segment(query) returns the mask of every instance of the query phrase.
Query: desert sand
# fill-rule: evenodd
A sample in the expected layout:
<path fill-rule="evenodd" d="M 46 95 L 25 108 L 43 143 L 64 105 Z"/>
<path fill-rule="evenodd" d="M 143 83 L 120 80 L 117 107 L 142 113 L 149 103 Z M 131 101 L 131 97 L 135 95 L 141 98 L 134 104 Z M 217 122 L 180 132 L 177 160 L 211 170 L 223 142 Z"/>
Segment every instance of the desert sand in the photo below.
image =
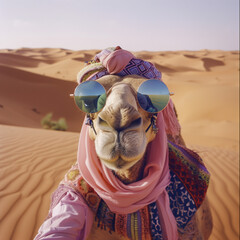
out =
<path fill-rule="evenodd" d="M 84 116 L 77 110 L 69 94 L 73 92 L 76 85 L 76 76 L 79 70 L 84 66 L 84 62 L 91 60 L 99 50 L 91 50 L 75 51 L 64 49 L 51 49 L 47 48 L 35 49 L 23 48 L 14 50 L 8 49 L 0 50 L 0 210 L 0 239 L 7 240 L 13 239 L 24 240 L 30 240 L 35 236 L 39 227 L 47 215 L 51 194 L 57 186 L 65 173 L 76 160 L 77 147 L 79 134 Z M 200 154 L 211 172 L 211 180 L 208 195 L 212 210 L 214 225 L 211 240 L 234 240 L 239 238 L 239 51 L 219 51 L 199 50 L 201 51 L 135 52 L 135 56 L 152 62 L 163 73 L 163 79 L 167 84 L 171 92 L 176 93 L 172 98 L 176 106 L 183 136 L 188 146 Z M 55 120 L 61 117 L 66 119 L 68 126 L 67 132 L 42 129 L 40 122 L 43 117 L 51 111 Z"/>

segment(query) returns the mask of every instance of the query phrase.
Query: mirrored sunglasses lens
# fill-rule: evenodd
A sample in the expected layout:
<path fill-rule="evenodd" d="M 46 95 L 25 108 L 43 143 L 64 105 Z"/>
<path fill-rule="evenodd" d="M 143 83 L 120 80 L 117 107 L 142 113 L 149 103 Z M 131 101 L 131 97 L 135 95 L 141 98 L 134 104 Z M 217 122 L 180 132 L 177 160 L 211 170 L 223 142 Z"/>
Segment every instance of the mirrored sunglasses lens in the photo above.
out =
<path fill-rule="evenodd" d="M 98 112 L 104 107 L 106 100 L 106 92 L 103 86 L 99 83 L 95 81 L 86 81 L 77 86 L 74 93 L 74 97 L 76 105 L 84 112 L 87 113 L 94 113 Z"/>
<path fill-rule="evenodd" d="M 162 111 L 167 105 L 169 101 L 169 91 L 167 87 L 163 82 L 159 80 L 152 79 L 146 81 L 141 84 L 138 90 L 137 98 L 140 105 L 144 110 L 150 113 L 156 113 Z"/>

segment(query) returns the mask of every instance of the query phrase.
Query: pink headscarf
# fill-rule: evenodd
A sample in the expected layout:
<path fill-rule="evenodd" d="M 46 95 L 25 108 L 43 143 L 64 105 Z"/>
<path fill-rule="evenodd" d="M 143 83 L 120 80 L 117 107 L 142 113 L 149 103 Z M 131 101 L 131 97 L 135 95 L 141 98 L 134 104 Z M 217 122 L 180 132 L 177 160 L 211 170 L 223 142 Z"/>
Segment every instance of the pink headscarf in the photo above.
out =
<path fill-rule="evenodd" d="M 98 59 L 103 65 L 107 70 L 109 74 L 114 74 L 119 72 L 123 70 L 132 58 L 134 58 L 134 55 L 128 51 L 121 49 L 114 50 L 112 49 L 104 49 L 103 51 L 96 55 L 95 59 Z"/>
<path fill-rule="evenodd" d="M 88 127 L 83 125 L 80 136 L 78 152 L 78 163 L 80 172 L 85 180 L 97 193 L 106 203 L 112 212 L 123 214 L 132 213 L 153 202 L 156 201 L 158 208 L 164 235 L 168 239 L 173 240 L 177 239 L 177 227 L 176 222 L 169 205 L 169 198 L 165 189 L 170 182 L 168 151 L 167 140 L 164 121 L 163 114 L 159 112 L 157 120 L 157 126 L 159 130 L 154 140 L 149 144 L 147 152 L 147 162 L 144 171 L 144 176 L 142 180 L 126 185 L 117 178 L 114 175 L 111 170 L 110 170 L 101 163 L 96 154 L 94 141 L 91 140 L 88 133 Z"/>

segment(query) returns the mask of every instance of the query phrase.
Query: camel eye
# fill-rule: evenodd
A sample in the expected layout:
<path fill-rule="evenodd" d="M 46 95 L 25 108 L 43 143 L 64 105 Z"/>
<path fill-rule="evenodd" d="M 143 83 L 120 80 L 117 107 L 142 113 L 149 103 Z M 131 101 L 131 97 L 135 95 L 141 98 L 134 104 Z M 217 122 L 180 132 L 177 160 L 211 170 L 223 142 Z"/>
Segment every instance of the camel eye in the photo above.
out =
<path fill-rule="evenodd" d="M 110 127 L 108 123 L 100 117 L 98 117 L 98 123 L 100 127 Z"/>
<path fill-rule="evenodd" d="M 130 124 L 129 128 L 133 128 L 138 127 L 140 126 L 142 122 L 142 118 L 140 117 L 135 120 Z"/>

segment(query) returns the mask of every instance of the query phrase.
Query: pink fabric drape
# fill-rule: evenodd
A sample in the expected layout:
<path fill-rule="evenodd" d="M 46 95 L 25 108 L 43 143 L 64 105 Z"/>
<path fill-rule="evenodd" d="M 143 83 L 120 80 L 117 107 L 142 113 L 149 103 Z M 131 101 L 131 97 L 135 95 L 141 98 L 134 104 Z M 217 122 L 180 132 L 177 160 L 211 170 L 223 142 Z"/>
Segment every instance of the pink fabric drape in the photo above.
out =
<path fill-rule="evenodd" d="M 80 172 L 88 184 L 93 187 L 98 194 L 108 205 L 111 211 L 118 213 L 125 214 L 134 212 L 147 205 L 157 200 L 160 216 L 163 221 L 164 232 L 168 239 L 174 240 L 177 239 L 177 229 L 176 222 L 169 205 L 169 199 L 165 189 L 170 180 L 167 139 L 165 129 L 164 121 L 162 113 L 158 113 L 157 126 L 159 130 L 155 138 L 149 145 L 147 153 L 147 163 L 144 170 L 144 176 L 142 180 L 126 185 L 116 178 L 112 172 L 101 163 L 96 154 L 94 142 L 90 138 L 88 132 L 88 127 L 83 126 L 80 136 L 78 155 L 78 163 Z"/>

